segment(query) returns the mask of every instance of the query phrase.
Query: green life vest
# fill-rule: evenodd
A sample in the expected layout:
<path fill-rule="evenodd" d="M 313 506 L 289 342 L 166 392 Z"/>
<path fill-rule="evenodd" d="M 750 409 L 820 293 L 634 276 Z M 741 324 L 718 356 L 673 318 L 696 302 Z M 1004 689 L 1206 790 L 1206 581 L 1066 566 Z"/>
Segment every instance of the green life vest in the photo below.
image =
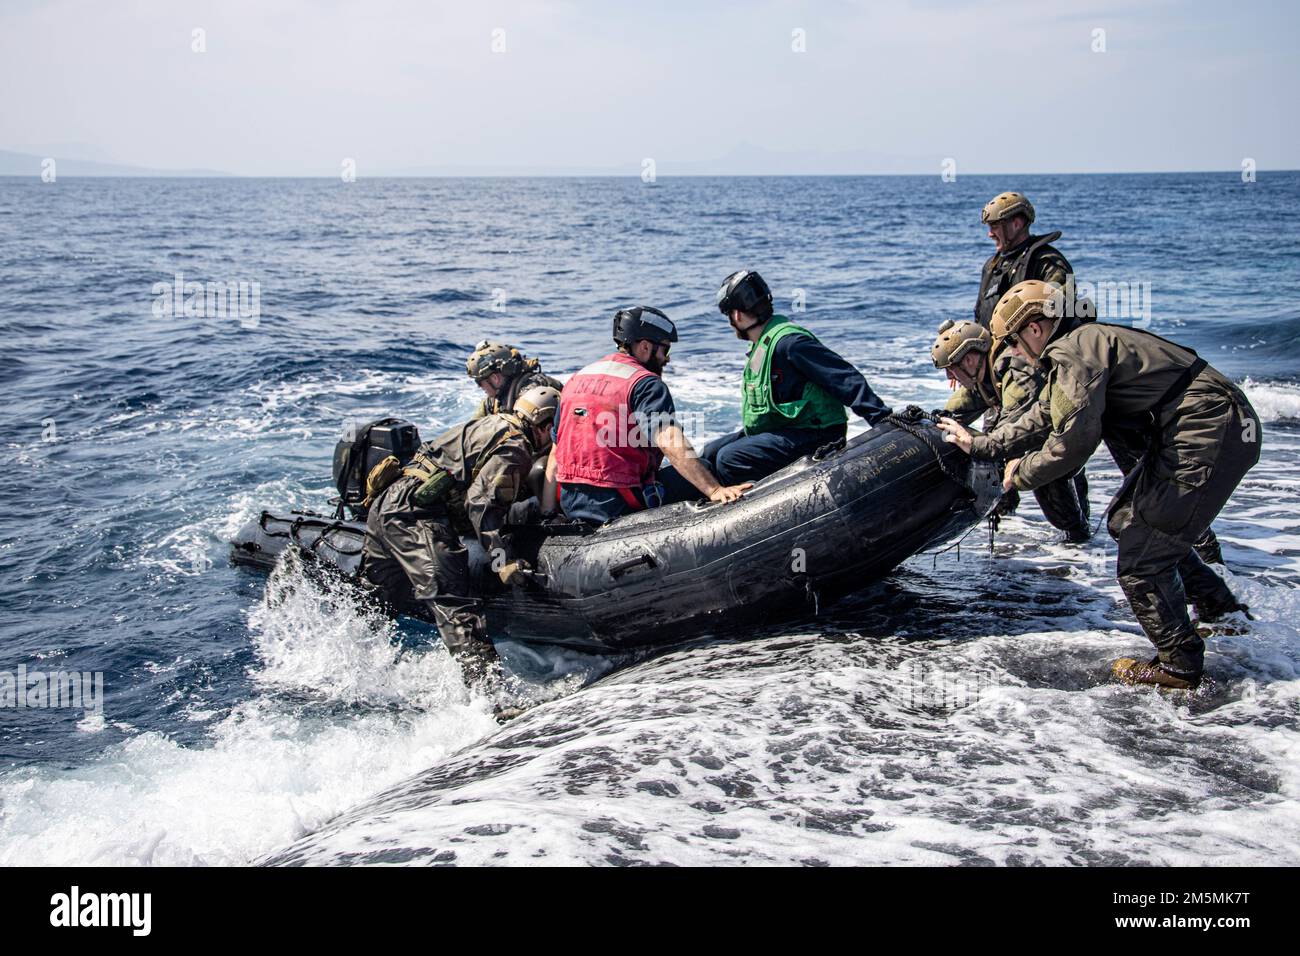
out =
<path fill-rule="evenodd" d="M 804 335 L 817 340 L 811 332 L 793 323 L 785 316 L 775 314 L 768 322 L 761 336 L 752 345 L 744 372 L 742 387 L 742 420 L 745 433 L 749 435 L 787 428 L 821 429 L 846 424 L 847 416 L 844 407 L 821 387 L 810 381 L 805 383 L 802 397 L 786 403 L 774 402 L 771 379 L 772 356 L 777 342 L 786 335 Z"/>

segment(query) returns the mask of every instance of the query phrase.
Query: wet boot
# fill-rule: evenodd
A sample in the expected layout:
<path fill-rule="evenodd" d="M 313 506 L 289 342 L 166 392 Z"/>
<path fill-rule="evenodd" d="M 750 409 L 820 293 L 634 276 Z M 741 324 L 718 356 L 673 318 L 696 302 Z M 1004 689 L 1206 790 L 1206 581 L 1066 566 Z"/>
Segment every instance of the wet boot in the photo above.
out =
<path fill-rule="evenodd" d="M 493 700 L 493 715 L 498 723 L 504 723 L 522 714 L 527 708 L 510 701 L 506 695 L 505 678 L 498 653 L 488 637 L 480 602 L 470 599 L 440 597 L 436 600 L 426 602 L 431 608 L 440 634 L 449 650 L 461 666 L 463 679 L 467 686 Z"/>
<path fill-rule="evenodd" d="M 440 596 L 429 601 L 439 633 L 448 649 L 461 666 L 464 680 L 467 686 L 489 692 L 501 685 L 503 677 L 498 655 L 486 632 L 486 623 L 481 610 L 481 602 L 471 599 Z"/>
<path fill-rule="evenodd" d="M 1202 560 L 1197 551 L 1193 550 L 1178 564 L 1178 574 L 1181 579 L 1189 602 L 1195 610 L 1198 622 L 1202 624 L 1212 623 L 1233 612 L 1242 612 L 1248 619 L 1252 619 L 1247 606 L 1238 601 L 1223 579 Z"/>
<path fill-rule="evenodd" d="M 1228 614 L 1239 612 L 1248 620 L 1256 620 L 1250 612 L 1248 606 L 1240 602 L 1233 596 L 1229 595 L 1230 601 L 1214 604 L 1204 604 L 1197 602 L 1193 602 L 1193 606 L 1196 611 L 1198 622 L 1207 624 L 1218 622 Z"/>
<path fill-rule="evenodd" d="M 1066 542 L 1078 544 L 1088 542 L 1092 536 L 1091 526 L 1086 522 L 1072 526 L 1064 532 Z"/>
<path fill-rule="evenodd" d="M 1198 679 L 1203 669 L 1205 647 L 1202 637 L 1192 625 L 1186 609 L 1186 598 L 1180 577 L 1172 567 L 1168 573 L 1157 575 L 1119 574 L 1118 579 L 1134 615 L 1159 654 L 1157 658 L 1163 671 L 1185 680 Z"/>
<path fill-rule="evenodd" d="M 1113 678 L 1127 685 L 1148 685 L 1179 690 L 1194 690 L 1199 684 L 1202 676 L 1200 672 L 1180 672 L 1169 669 L 1157 657 L 1148 662 L 1142 662 L 1133 658 L 1121 658 L 1112 663 L 1111 671 Z"/>

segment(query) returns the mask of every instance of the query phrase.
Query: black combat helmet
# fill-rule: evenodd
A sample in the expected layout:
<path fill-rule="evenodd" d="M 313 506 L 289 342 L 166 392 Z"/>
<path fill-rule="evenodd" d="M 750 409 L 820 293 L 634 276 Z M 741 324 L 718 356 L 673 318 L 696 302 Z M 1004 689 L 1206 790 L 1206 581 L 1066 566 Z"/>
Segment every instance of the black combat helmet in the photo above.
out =
<path fill-rule="evenodd" d="M 750 270 L 741 270 L 732 274 L 724 281 L 717 294 L 717 302 L 720 313 L 730 316 L 731 311 L 738 309 L 759 319 L 768 319 L 772 314 L 772 296 L 770 288 L 758 273 Z"/>
<path fill-rule="evenodd" d="M 675 325 L 662 311 L 651 307 L 638 306 L 616 312 L 613 323 L 613 339 L 616 344 L 630 348 L 638 341 L 647 340 L 660 344 L 676 343 L 678 337 Z"/>

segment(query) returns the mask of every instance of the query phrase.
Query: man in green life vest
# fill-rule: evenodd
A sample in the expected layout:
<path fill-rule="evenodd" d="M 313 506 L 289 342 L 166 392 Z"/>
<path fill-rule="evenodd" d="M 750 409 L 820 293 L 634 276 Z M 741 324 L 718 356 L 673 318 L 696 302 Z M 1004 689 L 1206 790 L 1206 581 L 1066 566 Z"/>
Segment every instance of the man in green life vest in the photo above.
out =
<path fill-rule="evenodd" d="M 726 315 L 738 338 L 751 343 L 742 383 L 742 429 L 709 443 L 700 455 L 723 485 L 758 480 L 827 444 L 844 439 L 847 427 L 846 406 L 873 426 L 892 414 L 858 370 L 805 329 L 773 311 L 771 290 L 758 273 L 743 269 L 728 277 L 717 294 L 718 309 Z"/>

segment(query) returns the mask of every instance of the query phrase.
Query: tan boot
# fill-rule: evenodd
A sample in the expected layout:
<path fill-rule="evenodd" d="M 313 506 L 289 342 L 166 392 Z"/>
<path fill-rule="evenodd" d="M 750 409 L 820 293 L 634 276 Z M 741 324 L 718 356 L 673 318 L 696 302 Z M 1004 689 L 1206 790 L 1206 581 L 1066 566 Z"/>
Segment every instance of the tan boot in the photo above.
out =
<path fill-rule="evenodd" d="M 1144 662 L 1131 658 L 1120 658 L 1113 663 L 1111 669 L 1112 675 L 1116 680 L 1129 685 L 1150 685 L 1181 690 L 1192 690 L 1200 683 L 1200 675 L 1188 677 L 1179 676 L 1164 669 L 1157 658 L 1149 662 Z"/>

